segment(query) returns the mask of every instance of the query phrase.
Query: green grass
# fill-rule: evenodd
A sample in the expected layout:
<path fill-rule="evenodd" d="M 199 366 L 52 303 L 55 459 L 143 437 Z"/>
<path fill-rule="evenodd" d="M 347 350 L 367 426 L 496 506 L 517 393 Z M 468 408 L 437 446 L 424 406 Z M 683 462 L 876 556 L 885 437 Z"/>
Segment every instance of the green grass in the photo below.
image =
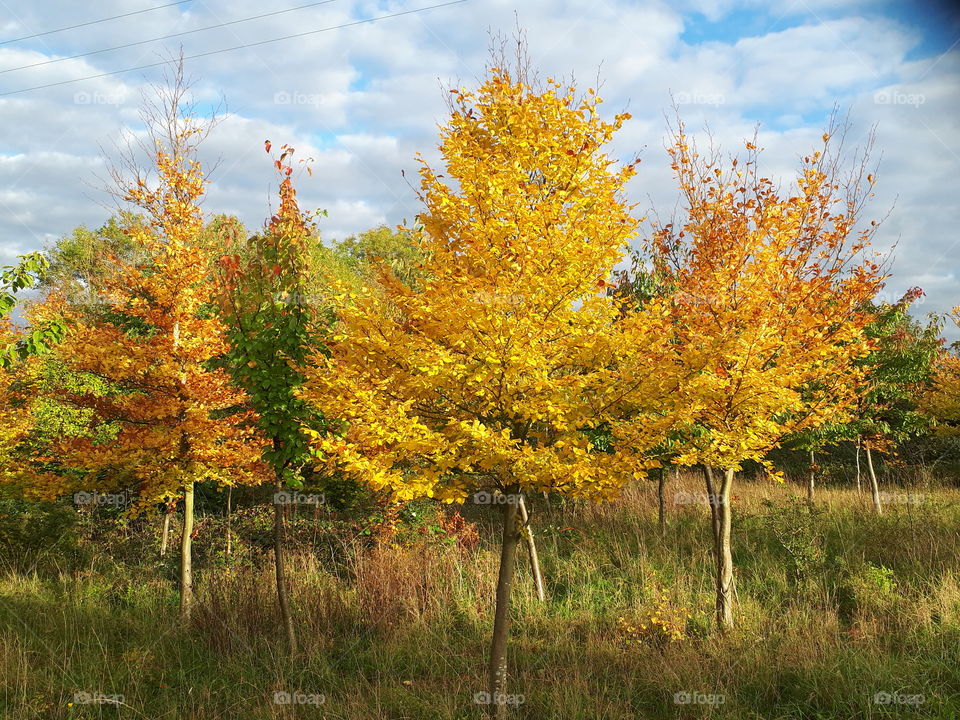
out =
<path fill-rule="evenodd" d="M 548 587 L 547 603 L 536 601 L 525 555 L 519 560 L 510 649 L 511 693 L 524 697 L 511 716 L 533 720 L 620 720 L 698 718 L 721 720 L 851 720 L 857 718 L 960 718 L 960 492 L 945 489 L 924 491 L 926 502 L 871 515 L 865 496 L 837 488 L 820 491 L 814 513 L 797 501 L 801 488 L 741 482 L 735 491 L 736 630 L 723 637 L 712 628 L 712 564 L 706 508 L 670 505 L 668 533 L 661 539 L 656 524 L 655 499 L 649 489 L 631 490 L 621 503 L 596 507 L 534 503 L 534 524 Z M 479 525 L 480 546 L 464 548 L 418 532 L 437 519 L 430 508 L 398 542 L 374 549 L 327 530 L 314 543 L 296 541 L 290 564 L 294 604 L 303 653 L 289 659 L 278 627 L 269 558 L 245 546 L 242 522 L 233 561 L 222 557 L 223 534 L 216 517 L 201 525 L 197 606 L 188 626 L 178 622 L 173 558 L 156 561 L 156 525 L 123 533 L 81 537 L 70 549 L 72 563 L 42 562 L 25 575 L 12 564 L 0 582 L 0 716 L 6 719 L 137 718 L 176 720 L 260 720 L 268 718 L 327 718 L 331 720 L 458 720 L 483 716 L 472 696 L 483 689 L 496 563 L 497 520 L 472 507 L 466 514 Z M 683 624 L 684 639 L 669 643 L 629 641 L 617 620 L 646 618 L 659 591 Z M 77 692 L 123 695 L 123 705 L 70 704 Z M 324 697 L 323 704 L 279 705 L 272 702 L 277 691 Z M 723 696 L 723 704 L 675 703 L 677 693 Z M 924 702 L 874 703 L 876 693 L 886 693 Z M 670 490 L 700 491 L 692 476 Z"/>

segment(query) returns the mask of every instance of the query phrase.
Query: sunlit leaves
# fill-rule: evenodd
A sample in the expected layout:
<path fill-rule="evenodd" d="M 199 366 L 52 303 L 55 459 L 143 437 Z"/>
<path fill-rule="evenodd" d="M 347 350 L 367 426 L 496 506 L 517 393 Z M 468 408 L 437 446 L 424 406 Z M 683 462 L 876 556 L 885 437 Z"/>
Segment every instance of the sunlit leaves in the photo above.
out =
<path fill-rule="evenodd" d="M 339 321 L 329 342 L 332 357 L 316 357 L 303 396 L 330 416 L 344 419 L 337 432 L 314 435 L 313 444 L 320 461 L 404 499 L 423 496 L 460 501 L 473 488 L 520 486 L 527 490 L 553 490 L 575 495 L 612 496 L 642 463 L 632 444 L 615 453 L 594 453 L 587 431 L 618 411 L 626 393 L 617 389 L 617 351 L 654 334 L 643 332 L 644 319 L 618 326 L 619 305 L 601 290 L 638 224 L 623 198 L 623 186 L 635 171 L 635 162 L 616 169 L 602 150 L 627 116 L 604 122 L 596 112 L 596 96 L 580 100 L 552 80 L 539 92 L 516 80 L 505 70 L 493 68 L 477 92 L 457 89 L 449 122 L 441 131 L 442 175 L 421 161 L 421 198 L 426 207 L 413 234 L 422 258 L 415 280 L 385 271 L 378 287 L 339 286 L 335 304 Z"/>
<path fill-rule="evenodd" d="M 838 184 L 826 133 L 824 150 L 804 158 L 793 193 L 783 193 L 757 171 L 757 146 L 748 142 L 746 163 L 734 159 L 724 168 L 716 155 L 702 156 L 681 125 L 669 150 L 685 203 L 683 224 L 659 227 L 648 246 L 654 272 L 669 303 L 679 376 L 684 378 L 677 395 L 693 409 L 679 463 L 738 469 L 744 460 L 761 461 L 785 434 L 844 420 L 856 402 L 858 381 L 866 372 L 858 361 L 871 349 L 865 330 L 873 315 L 863 309 L 884 280 L 876 259 L 866 251 L 873 228 L 855 230 L 863 192 L 854 184 Z"/>
<path fill-rule="evenodd" d="M 56 354 L 70 376 L 96 377 L 105 383 L 106 393 L 89 387 L 60 387 L 58 399 L 86 410 L 87 432 L 54 442 L 54 454 L 66 469 L 79 469 L 98 476 L 127 477 L 137 484 L 141 506 L 175 495 L 187 483 L 208 478 L 227 483 L 261 482 L 265 471 L 259 460 L 263 441 L 253 424 L 255 417 L 250 411 L 233 412 L 245 406 L 245 395 L 232 386 L 229 376 L 210 362 L 227 351 L 224 325 L 208 311 L 216 297 L 209 273 L 211 258 L 198 203 L 205 187 L 200 167 L 189 152 L 193 130 L 189 127 L 174 142 L 174 149 L 158 148 L 155 158 L 159 179 L 155 188 L 139 181 L 127 191 L 126 198 L 146 213 L 148 222 L 130 227 L 131 242 L 139 249 L 132 259 L 120 259 L 102 283 L 106 311 L 94 315 L 50 297 L 45 310 L 48 316 L 59 315 L 70 329 Z M 100 441 L 98 429 L 107 424 L 117 429 L 109 441 Z"/>

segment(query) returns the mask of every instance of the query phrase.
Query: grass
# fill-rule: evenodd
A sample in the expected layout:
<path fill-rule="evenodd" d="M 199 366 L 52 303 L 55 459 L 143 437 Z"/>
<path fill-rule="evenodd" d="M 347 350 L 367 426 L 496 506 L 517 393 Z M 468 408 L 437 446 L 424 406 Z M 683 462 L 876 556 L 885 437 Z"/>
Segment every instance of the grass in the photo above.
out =
<path fill-rule="evenodd" d="M 666 536 L 659 536 L 652 488 L 633 488 L 616 504 L 596 506 L 534 502 L 533 522 L 548 585 L 548 602 L 537 602 L 525 555 L 518 566 L 509 657 L 514 718 L 537 720 L 616 720 L 704 718 L 719 720 L 851 720 L 855 718 L 960 718 L 960 492 L 953 489 L 924 489 L 921 502 L 892 506 L 880 517 L 870 514 L 868 496 L 833 487 L 819 490 L 813 512 L 801 502 L 801 486 L 742 481 L 736 487 L 734 542 L 737 576 L 737 629 L 723 637 L 712 629 L 712 563 L 706 507 L 670 503 Z M 179 623 L 172 557 L 160 563 L 155 556 L 157 524 L 79 540 L 82 561 L 69 567 L 31 561 L 30 573 L 9 566 L 0 583 L 0 716 L 6 719 L 141 718 L 176 720 L 262 720 L 268 718 L 326 718 L 330 720 L 457 720 L 482 717 L 473 695 L 482 691 L 497 563 L 498 521 L 477 507 L 464 510 L 480 531 L 475 545 L 435 531 L 438 510 L 429 509 L 395 542 L 372 547 L 343 534 L 296 532 L 290 567 L 302 655 L 288 658 L 277 622 L 270 559 L 245 542 L 243 522 L 229 563 L 219 551 L 224 537 L 215 517 L 201 523 L 197 605 L 188 626 Z M 672 481 L 667 494 L 701 491 L 696 477 Z M 122 703 L 78 703 L 76 693 L 122 697 Z M 273 695 L 300 691 L 300 703 L 276 704 Z M 681 639 L 670 641 L 652 617 L 677 629 Z"/>

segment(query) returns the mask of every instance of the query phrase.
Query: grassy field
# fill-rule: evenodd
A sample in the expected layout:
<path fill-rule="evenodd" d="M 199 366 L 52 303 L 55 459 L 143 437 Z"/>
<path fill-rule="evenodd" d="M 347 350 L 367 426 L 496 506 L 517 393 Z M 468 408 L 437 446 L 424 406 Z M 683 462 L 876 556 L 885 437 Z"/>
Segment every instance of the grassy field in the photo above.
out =
<path fill-rule="evenodd" d="M 715 632 L 708 510 L 676 494 L 703 492 L 696 476 L 669 485 L 667 534 L 659 534 L 652 488 L 632 489 L 620 503 L 601 506 L 534 502 L 533 520 L 548 588 L 547 602 L 536 600 L 526 555 L 521 556 L 514 595 L 510 653 L 513 717 L 534 720 L 749 719 L 960 718 L 960 490 L 902 490 L 881 517 L 870 513 L 868 496 L 841 489 L 818 489 L 816 508 L 805 507 L 801 485 L 741 482 L 734 490 L 737 630 L 724 637 Z M 325 718 L 341 720 L 458 720 L 483 716 L 474 696 L 483 689 L 497 557 L 498 522 L 480 507 L 462 510 L 478 531 L 442 529 L 437 509 L 424 505 L 393 542 L 373 545 L 299 518 L 291 522 L 293 596 L 303 652 L 290 659 L 277 623 L 270 556 L 256 547 L 266 534 L 266 517 L 237 515 L 234 553 L 225 557 L 222 520 L 203 518 L 197 536 L 199 578 L 196 610 L 188 626 L 178 623 L 174 557 L 157 558 L 159 523 L 97 535 L 80 523 L 77 537 L 7 558 L 0 595 L 0 715 L 7 720 L 86 718 L 143 718 L 175 720 L 259 720 L 269 718 Z M 25 518 L 18 533 L 47 532 L 38 518 Z"/>

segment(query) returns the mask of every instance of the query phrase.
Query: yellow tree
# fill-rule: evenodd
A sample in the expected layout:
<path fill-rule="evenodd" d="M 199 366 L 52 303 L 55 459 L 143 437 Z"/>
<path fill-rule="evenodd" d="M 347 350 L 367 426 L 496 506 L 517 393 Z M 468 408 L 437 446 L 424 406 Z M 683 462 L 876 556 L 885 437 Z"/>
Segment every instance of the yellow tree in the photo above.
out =
<path fill-rule="evenodd" d="M 935 366 L 934 386 L 921 398 L 921 410 L 934 419 L 936 433 L 945 436 L 960 435 L 960 353 L 942 349 Z M 956 306 L 950 314 L 950 318 L 960 328 L 960 306 Z"/>
<path fill-rule="evenodd" d="M 765 455 L 786 435 L 842 419 L 854 402 L 862 370 L 855 362 L 870 350 L 864 329 L 873 317 L 859 311 L 883 284 L 880 269 L 868 248 L 876 223 L 858 231 L 857 221 L 874 181 L 871 174 L 855 173 L 849 181 L 839 181 L 838 157 L 824 133 L 822 149 L 803 159 L 795 189 L 784 194 L 757 171 L 757 146 L 748 141 L 746 162 L 734 158 L 725 166 L 716 152 L 702 156 L 680 122 L 669 151 L 685 204 L 682 226 L 666 225 L 656 232 L 650 246 L 658 274 L 670 288 L 678 374 L 689 378 L 674 396 L 677 402 L 689 405 L 694 415 L 682 435 L 684 448 L 677 458 L 678 464 L 704 466 L 711 511 L 716 560 L 716 616 L 721 628 L 733 626 L 730 490 L 736 473 L 745 461 L 764 462 Z"/>
<path fill-rule="evenodd" d="M 317 354 L 302 395 L 330 418 L 343 419 L 333 433 L 313 433 L 315 450 L 327 468 L 343 471 L 402 500 L 426 497 L 460 503 L 470 495 L 503 511 L 503 534 L 487 692 L 480 697 L 492 715 L 505 718 L 510 697 L 505 694 L 508 608 L 519 530 L 518 505 L 522 492 L 552 491 L 577 497 L 612 498 L 629 476 L 643 477 L 642 445 L 657 443 L 659 435 L 636 428 L 631 450 L 596 454 L 586 432 L 616 419 L 614 412 L 623 396 L 659 398 L 653 376 L 638 372 L 628 392 L 618 389 L 616 353 L 628 344 L 641 356 L 647 346 L 664 344 L 663 333 L 644 332 L 644 324 L 663 318 L 635 315 L 630 322 L 616 323 L 620 308 L 603 290 L 637 225 L 622 197 L 623 184 L 635 173 L 635 162 L 614 169 L 603 149 L 628 115 L 606 122 L 597 113 L 600 100 L 591 89 L 583 99 L 554 80 L 537 89 L 494 66 L 477 92 L 452 89 L 451 116 L 439 143 L 448 182 L 421 160 L 422 231 L 416 237 L 424 258 L 416 288 L 409 287 L 384 266 L 378 287 L 339 285 L 334 300 L 338 321 L 328 342 L 330 357 Z"/>
<path fill-rule="evenodd" d="M 179 94 L 174 93 L 165 109 L 165 136 L 157 137 L 154 157 L 157 180 L 153 184 L 141 175 L 125 189 L 124 198 L 145 212 L 150 223 L 132 227 L 131 241 L 138 249 L 138 263 L 115 257 L 115 268 L 102 280 L 107 310 L 94 315 L 51 298 L 68 323 L 68 334 L 55 353 L 68 372 L 104 381 L 106 393 L 65 389 L 60 399 L 92 411 L 87 415 L 90 432 L 58 442 L 54 451 L 65 468 L 85 470 L 92 477 L 123 473 L 136 479 L 140 507 L 183 495 L 184 515 L 181 545 L 181 614 L 189 614 L 192 596 L 192 550 L 194 482 L 211 479 L 228 484 L 262 482 L 270 474 L 261 459 L 264 440 L 255 428 L 256 415 L 246 407 L 247 395 L 233 386 L 228 373 L 211 362 L 228 351 L 224 326 L 215 314 L 216 288 L 210 276 L 211 251 L 202 236 L 203 220 L 199 205 L 205 182 L 195 152 L 201 126 L 178 108 Z M 111 424 L 113 440 L 98 442 L 96 428 Z"/>

